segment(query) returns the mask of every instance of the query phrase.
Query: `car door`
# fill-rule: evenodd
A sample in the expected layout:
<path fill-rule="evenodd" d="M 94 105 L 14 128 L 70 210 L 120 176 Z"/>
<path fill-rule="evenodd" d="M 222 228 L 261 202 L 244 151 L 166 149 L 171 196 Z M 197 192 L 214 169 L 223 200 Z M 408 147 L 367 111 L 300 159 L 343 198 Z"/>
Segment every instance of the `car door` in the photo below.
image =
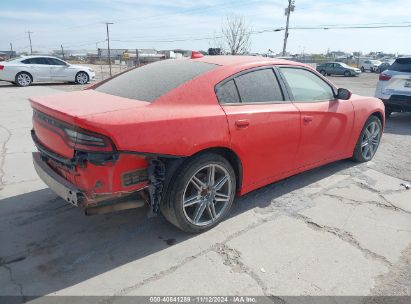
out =
<path fill-rule="evenodd" d="M 324 64 L 324 67 L 325 73 L 331 75 L 332 73 L 332 64 L 328 63 Z"/>
<path fill-rule="evenodd" d="M 38 57 L 34 58 L 29 58 L 22 61 L 25 65 L 25 70 L 30 73 L 33 77 L 35 82 L 36 81 L 50 81 L 50 67 L 47 62 L 45 58 L 41 57 Z"/>
<path fill-rule="evenodd" d="M 337 75 L 344 75 L 345 69 L 345 68 L 340 65 L 342 64 L 336 63 L 332 64 L 334 65 L 334 74 Z"/>
<path fill-rule="evenodd" d="M 334 88 L 322 78 L 310 70 L 303 67 L 284 66 L 280 68 L 281 74 L 285 80 L 294 104 L 301 111 L 301 140 L 297 154 L 297 162 L 300 167 L 308 166 L 334 159 L 347 153 L 347 146 L 351 136 L 351 132 L 354 121 L 354 109 L 350 100 L 343 100 L 335 99 L 335 95 Z"/>
<path fill-rule="evenodd" d="M 240 156 L 243 169 L 243 188 L 248 189 L 253 189 L 264 184 L 293 169 L 300 135 L 300 114 L 297 108 L 289 101 L 283 86 L 279 83 L 277 74 L 272 67 L 266 67 L 244 71 L 235 75 L 220 83 L 216 88 L 216 92 L 221 105 L 226 114 L 230 132 L 232 149 Z"/>
<path fill-rule="evenodd" d="M 334 65 L 333 63 L 329 63 L 327 64 L 327 68 L 326 70 L 327 74 L 332 75 L 334 74 Z"/>
<path fill-rule="evenodd" d="M 68 68 L 68 65 L 64 62 L 55 58 L 47 58 L 49 65 L 50 65 L 51 77 L 53 81 L 66 81 L 70 80 L 73 81 L 75 76 L 71 75 L 71 74 Z"/>

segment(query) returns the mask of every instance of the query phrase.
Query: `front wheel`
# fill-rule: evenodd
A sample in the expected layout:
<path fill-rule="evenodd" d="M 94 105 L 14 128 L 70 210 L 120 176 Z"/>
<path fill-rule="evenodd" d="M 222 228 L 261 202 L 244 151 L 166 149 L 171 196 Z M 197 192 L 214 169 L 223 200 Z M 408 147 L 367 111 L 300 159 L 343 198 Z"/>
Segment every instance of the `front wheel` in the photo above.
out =
<path fill-rule="evenodd" d="M 193 157 L 183 164 L 181 169 L 172 181 L 166 198 L 161 207 L 162 214 L 173 224 L 182 230 L 191 233 L 198 233 L 209 229 L 217 225 L 228 213 L 233 202 L 236 191 L 236 180 L 234 170 L 228 161 L 223 157 L 217 154 L 212 153 L 208 153 Z"/>
<path fill-rule="evenodd" d="M 382 126 L 381 122 L 377 116 L 371 115 L 367 120 L 362 130 L 355 147 L 353 156 L 353 160 L 359 162 L 366 162 L 371 160 L 374 156 L 376 152 L 379 145 L 382 133 Z"/>
<path fill-rule="evenodd" d="M 324 77 L 326 74 L 325 70 L 321 70 L 320 73 L 320 75 L 321 73 Z"/>
<path fill-rule="evenodd" d="M 349 71 L 345 71 L 344 74 L 345 77 L 350 77 L 351 76 L 351 72 Z"/>
<path fill-rule="evenodd" d="M 361 72 L 365 72 L 365 68 L 363 67 L 361 67 Z"/>
<path fill-rule="evenodd" d="M 87 73 L 83 72 L 79 72 L 76 74 L 75 81 L 76 83 L 81 84 L 85 84 L 89 82 L 89 77 Z"/>

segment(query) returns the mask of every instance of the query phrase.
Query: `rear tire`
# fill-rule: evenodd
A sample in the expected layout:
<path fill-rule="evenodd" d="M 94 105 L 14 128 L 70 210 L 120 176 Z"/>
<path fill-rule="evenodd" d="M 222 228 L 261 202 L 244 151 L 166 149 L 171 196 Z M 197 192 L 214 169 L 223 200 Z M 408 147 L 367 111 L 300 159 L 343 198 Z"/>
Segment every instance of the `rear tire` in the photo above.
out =
<path fill-rule="evenodd" d="M 25 72 L 19 72 L 15 77 L 15 82 L 17 86 L 24 87 L 29 86 L 32 82 L 33 81 L 32 77 L 29 73 Z"/>
<path fill-rule="evenodd" d="M 361 72 L 365 72 L 365 68 L 363 67 L 361 67 Z"/>
<path fill-rule="evenodd" d="M 223 157 L 217 154 L 211 153 L 207 153 L 196 156 L 184 162 L 173 178 L 169 187 L 164 201 L 161 206 L 161 211 L 168 221 L 183 231 L 190 233 L 199 233 L 214 227 L 226 217 L 232 205 L 236 191 L 236 182 L 235 173 L 229 162 Z"/>
<path fill-rule="evenodd" d="M 382 133 L 382 125 L 380 119 L 372 114 L 367 120 L 361 132 L 356 144 L 353 155 L 352 159 L 357 162 L 367 162 L 371 160 L 374 156 L 378 148 L 380 141 Z"/>

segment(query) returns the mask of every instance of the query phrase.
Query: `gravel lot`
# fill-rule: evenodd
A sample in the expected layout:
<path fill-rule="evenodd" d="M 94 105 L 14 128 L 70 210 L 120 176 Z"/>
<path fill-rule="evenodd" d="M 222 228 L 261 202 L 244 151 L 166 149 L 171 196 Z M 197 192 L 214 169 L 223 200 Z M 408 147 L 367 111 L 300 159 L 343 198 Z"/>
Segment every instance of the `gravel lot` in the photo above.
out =
<path fill-rule="evenodd" d="M 0 83 L 0 295 L 30 296 L 55 295 L 98 295 L 107 297 L 105 303 L 116 302 L 121 295 L 313 295 L 411 295 L 411 191 L 400 184 L 411 184 L 411 114 L 395 114 L 388 120 L 380 148 L 372 162 L 360 165 L 346 160 L 327 165 L 262 188 L 236 200 L 231 217 L 209 232 L 194 236 L 182 233 L 159 217 L 147 219 L 145 210 L 134 210 L 103 216 L 85 217 L 80 210 L 68 205 L 58 198 L 36 177 L 31 161 L 31 153 L 34 149 L 29 133 L 31 126 L 31 110 L 26 98 L 80 89 L 81 86 L 69 84 L 45 84 L 22 88 Z M 349 88 L 355 93 L 373 95 L 378 75 L 366 73 L 354 78 L 330 77 L 339 86 Z"/>

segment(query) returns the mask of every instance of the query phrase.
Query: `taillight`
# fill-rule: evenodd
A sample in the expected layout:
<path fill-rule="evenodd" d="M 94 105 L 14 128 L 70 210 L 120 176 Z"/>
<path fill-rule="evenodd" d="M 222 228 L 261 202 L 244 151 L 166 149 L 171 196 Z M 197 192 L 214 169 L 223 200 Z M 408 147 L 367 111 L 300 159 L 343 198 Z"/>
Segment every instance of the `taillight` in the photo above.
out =
<path fill-rule="evenodd" d="M 33 114 L 33 118 L 35 119 L 45 127 L 51 130 L 55 133 L 62 137 L 67 146 L 76 150 L 91 152 L 113 152 L 115 149 L 113 142 L 106 136 L 85 130 L 58 120 L 51 117 L 35 110 L 34 110 Z"/>
<path fill-rule="evenodd" d="M 81 129 L 77 129 L 66 127 L 63 130 L 65 134 L 65 142 L 72 148 L 77 150 L 88 151 L 109 152 L 113 151 L 113 145 L 110 139 L 102 135 L 93 133 Z"/>
<path fill-rule="evenodd" d="M 0 65 L 0 70 L 3 70 L 4 69 L 4 65 Z"/>
<path fill-rule="evenodd" d="M 381 73 L 379 76 L 379 80 L 382 81 L 386 81 L 390 80 L 392 76 L 385 74 Z"/>

